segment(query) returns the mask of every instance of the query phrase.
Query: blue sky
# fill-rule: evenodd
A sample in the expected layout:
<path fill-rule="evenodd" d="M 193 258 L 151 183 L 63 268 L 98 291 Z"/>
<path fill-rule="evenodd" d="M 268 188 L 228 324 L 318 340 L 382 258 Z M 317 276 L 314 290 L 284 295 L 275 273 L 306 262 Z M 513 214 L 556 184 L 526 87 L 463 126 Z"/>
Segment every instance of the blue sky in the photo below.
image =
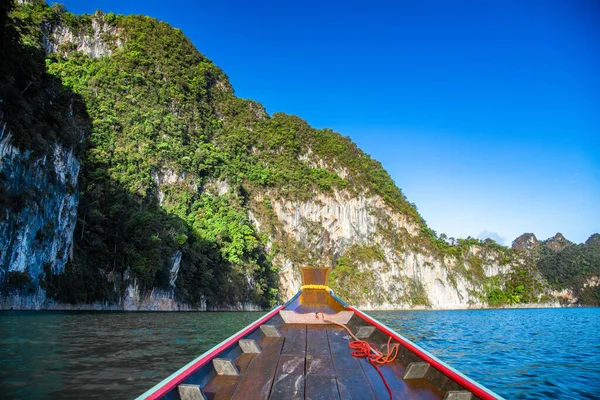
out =
<path fill-rule="evenodd" d="M 379 160 L 433 229 L 455 237 L 478 236 L 483 232 L 495 234 L 508 246 L 520 233 L 533 232 L 542 240 L 560 232 L 572 241 L 581 242 L 600 229 L 600 4 L 597 0 L 407 1 L 387 2 L 315 1 L 229 2 L 121 0 L 65 0 L 66 9 L 77 14 L 98 9 L 124 14 L 146 14 L 181 28 L 201 52 L 226 71 L 238 96 L 260 101 L 270 113 L 281 111 L 298 115 L 317 128 L 328 127 L 354 140 L 366 153 Z"/>

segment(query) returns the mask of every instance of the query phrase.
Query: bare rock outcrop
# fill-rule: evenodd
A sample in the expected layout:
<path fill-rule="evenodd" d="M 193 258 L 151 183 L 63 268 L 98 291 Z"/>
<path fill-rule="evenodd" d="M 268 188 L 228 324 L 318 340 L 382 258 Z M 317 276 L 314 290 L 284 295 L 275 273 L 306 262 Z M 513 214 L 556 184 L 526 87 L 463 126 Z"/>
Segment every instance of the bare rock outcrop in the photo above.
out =
<path fill-rule="evenodd" d="M 522 251 L 528 255 L 532 255 L 539 249 L 540 243 L 536 237 L 533 233 L 526 233 L 516 238 L 512 243 L 512 248 L 518 250 Z"/>

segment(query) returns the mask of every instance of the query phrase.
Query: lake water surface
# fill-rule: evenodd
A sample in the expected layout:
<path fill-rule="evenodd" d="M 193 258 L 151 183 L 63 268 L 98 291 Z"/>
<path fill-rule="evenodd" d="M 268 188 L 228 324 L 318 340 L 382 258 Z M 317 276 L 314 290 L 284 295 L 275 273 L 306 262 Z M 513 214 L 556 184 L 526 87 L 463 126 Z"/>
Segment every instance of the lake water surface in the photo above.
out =
<path fill-rule="evenodd" d="M 0 398 L 20 399 L 134 398 L 200 354 L 256 319 L 264 313 L 120 313 L 78 312 L 14 312 L 0 312 Z M 438 311 L 377 311 L 370 314 L 459 370 L 507 398 L 538 399 L 600 399 L 600 308 L 580 308 L 576 309 L 537 309 Z"/>

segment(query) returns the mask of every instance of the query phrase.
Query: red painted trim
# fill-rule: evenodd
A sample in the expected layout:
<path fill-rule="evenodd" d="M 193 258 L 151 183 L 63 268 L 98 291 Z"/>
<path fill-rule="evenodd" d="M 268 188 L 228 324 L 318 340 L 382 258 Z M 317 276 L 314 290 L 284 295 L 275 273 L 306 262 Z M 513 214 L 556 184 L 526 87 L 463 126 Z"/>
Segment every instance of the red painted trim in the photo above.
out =
<path fill-rule="evenodd" d="M 382 325 L 361 311 L 351 306 L 347 307 L 365 321 L 377 327 L 378 329 L 394 338 L 404 346 L 422 359 L 454 381 L 473 393 L 475 395 L 484 400 L 495 400 L 499 398 L 477 385 L 472 381 L 467 379 L 451 369 L 445 364 L 419 349 L 395 332 Z"/>
<path fill-rule="evenodd" d="M 253 323 L 229 339 L 216 349 L 207 354 L 188 368 L 175 377 L 156 391 L 145 398 L 148 400 L 153 400 L 158 399 L 166 394 L 210 361 L 216 356 L 222 352 L 242 338 L 278 313 L 285 305 L 281 305 Z"/>

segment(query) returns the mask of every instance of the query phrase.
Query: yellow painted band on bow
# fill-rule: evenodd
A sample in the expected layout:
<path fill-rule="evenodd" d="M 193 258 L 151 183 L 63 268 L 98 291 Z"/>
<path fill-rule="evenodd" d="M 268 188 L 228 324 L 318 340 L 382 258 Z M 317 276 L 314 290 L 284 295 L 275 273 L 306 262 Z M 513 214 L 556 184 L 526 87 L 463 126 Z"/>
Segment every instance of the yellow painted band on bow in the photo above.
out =
<path fill-rule="evenodd" d="M 316 290 L 320 289 L 325 290 L 328 292 L 332 292 L 332 289 L 325 285 L 322 285 L 311 284 L 307 285 L 303 285 L 301 286 L 301 290 L 310 289 L 316 289 Z"/>

